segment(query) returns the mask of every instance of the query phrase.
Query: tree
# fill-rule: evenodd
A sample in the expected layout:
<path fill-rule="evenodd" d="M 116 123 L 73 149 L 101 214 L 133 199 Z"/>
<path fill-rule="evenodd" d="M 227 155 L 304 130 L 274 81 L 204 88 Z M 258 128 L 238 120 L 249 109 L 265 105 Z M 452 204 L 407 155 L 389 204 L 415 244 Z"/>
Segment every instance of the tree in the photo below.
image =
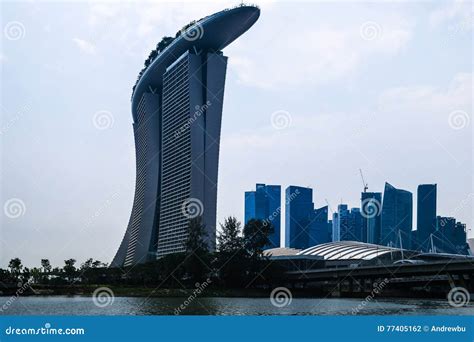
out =
<path fill-rule="evenodd" d="M 234 217 L 230 216 L 224 220 L 224 224 L 220 224 L 221 230 L 220 234 L 218 236 L 218 251 L 225 253 L 231 253 L 236 252 L 243 249 L 244 245 L 243 243 L 243 239 L 241 235 L 241 223 Z"/>
<path fill-rule="evenodd" d="M 18 280 L 20 274 L 23 267 L 21 260 L 22 259 L 16 258 L 12 259 L 11 259 L 9 263 L 8 268 L 10 268 L 10 271 L 15 280 Z"/>
<path fill-rule="evenodd" d="M 73 281 L 76 275 L 76 269 L 75 265 L 76 261 L 75 259 L 69 259 L 64 261 L 65 265 L 63 268 L 65 275 L 68 281 L 71 282 Z"/>
<path fill-rule="evenodd" d="M 40 268 L 35 267 L 33 268 L 32 268 L 30 272 L 32 277 L 35 284 L 37 284 L 41 282 L 43 277 L 42 278 L 42 273 Z"/>
<path fill-rule="evenodd" d="M 190 220 L 188 226 L 188 234 L 185 246 L 185 259 L 184 264 L 187 275 L 193 283 L 197 281 L 199 282 L 205 280 L 210 270 L 210 256 L 208 244 L 205 240 L 206 236 L 201 216 L 199 216 Z"/>
<path fill-rule="evenodd" d="M 93 265 L 93 260 L 94 259 L 90 258 L 88 259 L 83 263 L 82 264 L 80 268 L 82 270 L 86 270 L 92 267 Z"/>
<path fill-rule="evenodd" d="M 221 230 L 220 234 L 218 236 L 218 248 L 217 257 L 215 262 L 220 280 L 228 287 L 240 287 L 246 284 L 247 278 L 248 255 L 244 244 L 244 240 L 241 234 L 241 223 L 234 217 L 231 216 L 225 219 L 224 224 L 220 224 Z"/>
<path fill-rule="evenodd" d="M 262 257 L 265 246 L 270 244 L 269 236 L 274 230 L 273 225 L 269 221 L 265 220 L 261 220 L 251 219 L 245 226 L 243 231 L 244 235 L 244 244 L 246 249 L 249 253 L 252 258 L 258 258 Z"/>
<path fill-rule="evenodd" d="M 44 274 L 45 273 L 47 273 L 51 272 L 52 267 L 51 266 L 49 259 L 41 259 L 41 265 L 43 269 Z"/>
<path fill-rule="evenodd" d="M 268 269 L 269 263 L 269 259 L 263 255 L 263 253 L 265 246 L 269 245 L 270 241 L 268 237 L 274 230 L 273 226 L 268 220 L 261 220 L 251 219 L 244 227 L 243 234 L 244 232 L 244 243 L 245 249 L 248 254 L 248 274 L 251 279 L 249 285 L 260 279 L 265 279 L 265 270 Z"/>

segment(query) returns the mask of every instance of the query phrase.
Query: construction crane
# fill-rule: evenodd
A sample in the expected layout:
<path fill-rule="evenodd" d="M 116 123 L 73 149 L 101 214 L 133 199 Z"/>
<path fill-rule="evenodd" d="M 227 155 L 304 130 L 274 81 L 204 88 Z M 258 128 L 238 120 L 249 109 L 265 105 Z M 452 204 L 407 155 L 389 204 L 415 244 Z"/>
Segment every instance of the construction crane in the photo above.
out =
<path fill-rule="evenodd" d="M 364 193 L 367 192 L 368 188 L 368 184 L 365 181 L 363 174 L 362 169 L 359 169 L 361 177 L 363 184 L 364 189 Z"/>

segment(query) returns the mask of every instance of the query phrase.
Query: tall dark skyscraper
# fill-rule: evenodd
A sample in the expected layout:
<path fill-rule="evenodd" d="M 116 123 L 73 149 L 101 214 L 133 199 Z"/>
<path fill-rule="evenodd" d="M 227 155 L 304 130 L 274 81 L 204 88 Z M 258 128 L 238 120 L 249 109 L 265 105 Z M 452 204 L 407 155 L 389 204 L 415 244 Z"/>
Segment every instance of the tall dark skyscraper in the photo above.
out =
<path fill-rule="evenodd" d="M 350 214 L 350 218 L 351 234 L 353 237 L 352 241 L 363 241 L 364 238 L 363 219 L 360 208 L 351 208 Z"/>
<path fill-rule="evenodd" d="M 383 197 L 380 245 L 390 245 L 400 247 L 400 238 L 401 236 L 402 246 L 405 248 L 409 246 L 412 228 L 413 212 L 413 204 L 412 193 L 405 190 L 397 189 L 388 183 L 385 183 L 384 195 Z"/>
<path fill-rule="evenodd" d="M 293 248 L 302 249 L 309 247 L 309 236 L 311 229 L 312 220 L 314 216 L 313 191 L 311 188 L 308 188 L 296 186 L 290 186 L 286 188 L 285 227 L 286 231 L 285 238 L 285 246 Z"/>
<path fill-rule="evenodd" d="M 311 221 L 309 235 L 308 248 L 322 243 L 331 242 L 331 235 L 328 229 L 328 206 L 325 206 L 314 210 L 314 215 Z"/>
<path fill-rule="evenodd" d="M 256 184 L 256 191 L 249 191 L 245 192 L 245 225 L 249 220 L 254 219 L 267 220 L 273 224 L 274 232 L 269 236 L 270 244 L 268 248 L 280 247 L 281 215 L 281 185 L 274 185 Z"/>
<path fill-rule="evenodd" d="M 437 184 L 424 184 L 418 186 L 417 193 L 417 237 L 419 246 L 424 250 L 429 247 L 429 242 L 430 234 L 433 234 L 436 230 L 436 220 L 437 212 L 436 214 L 437 198 Z"/>
<path fill-rule="evenodd" d="M 221 119 L 227 61 L 221 50 L 235 40 L 255 23 L 260 13 L 258 8 L 251 6 L 240 6 L 233 9 L 222 11 L 204 18 L 172 38 L 160 42 L 154 58 L 147 60 L 147 68 L 141 73 L 132 96 L 132 112 L 136 151 L 136 181 L 135 196 L 130 220 L 122 242 L 111 266 L 127 266 L 145 262 L 167 254 L 184 251 L 189 219 L 200 216 L 206 228 L 206 240 L 211 249 L 215 247 L 217 180 Z"/>
<path fill-rule="evenodd" d="M 361 192 L 361 204 L 362 226 L 362 241 L 374 244 L 378 244 L 380 239 L 381 227 L 382 198 L 382 194 L 378 192 Z"/>

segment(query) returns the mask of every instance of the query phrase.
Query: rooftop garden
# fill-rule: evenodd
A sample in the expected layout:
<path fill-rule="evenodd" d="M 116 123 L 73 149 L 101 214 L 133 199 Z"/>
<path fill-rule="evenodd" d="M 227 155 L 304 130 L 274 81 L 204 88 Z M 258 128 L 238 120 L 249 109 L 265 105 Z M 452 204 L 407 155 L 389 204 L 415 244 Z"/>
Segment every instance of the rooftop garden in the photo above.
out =
<path fill-rule="evenodd" d="M 132 89 L 132 97 L 134 93 L 136 88 L 136 87 L 142 76 L 155 59 L 177 38 L 186 33 L 189 28 L 198 23 L 209 17 L 209 16 L 200 19 L 196 21 L 192 21 L 186 25 L 180 30 L 176 33 L 174 37 L 164 36 L 156 46 L 156 48 L 151 51 L 148 57 L 145 61 L 142 69 L 139 73 L 136 81 Z M 256 7 L 258 6 L 252 5 L 247 5 L 243 3 L 233 8 L 248 6 L 252 6 Z M 227 11 L 231 9 L 226 9 L 223 11 Z"/>

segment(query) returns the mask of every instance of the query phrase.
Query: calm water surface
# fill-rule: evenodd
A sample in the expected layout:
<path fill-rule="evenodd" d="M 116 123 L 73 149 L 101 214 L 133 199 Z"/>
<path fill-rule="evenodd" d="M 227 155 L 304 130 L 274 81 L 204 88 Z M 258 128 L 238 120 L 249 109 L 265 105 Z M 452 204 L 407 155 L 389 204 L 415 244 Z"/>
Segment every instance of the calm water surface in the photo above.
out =
<path fill-rule="evenodd" d="M 41 297 L 23 297 L 11 299 L 7 297 L 0 297 L 0 307 L 5 304 L 6 308 L 0 315 L 174 315 L 177 309 L 185 302 L 186 298 L 155 298 L 117 297 L 105 307 L 100 307 L 96 305 L 91 297 L 73 296 L 45 296 Z M 288 306 L 280 308 L 273 306 L 268 298 L 196 298 L 180 313 L 187 315 L 351 315 L 355 309 L 362 303 L 362 299 L 341 299 L 337 298 L 313 299 L 294 298 Z M 367 302 L 357 313 L 363 315 L 474 315 L 474 307 L 473 302 L 462 308 L 453 308 L 444 300 L 388 299 Z"/>

